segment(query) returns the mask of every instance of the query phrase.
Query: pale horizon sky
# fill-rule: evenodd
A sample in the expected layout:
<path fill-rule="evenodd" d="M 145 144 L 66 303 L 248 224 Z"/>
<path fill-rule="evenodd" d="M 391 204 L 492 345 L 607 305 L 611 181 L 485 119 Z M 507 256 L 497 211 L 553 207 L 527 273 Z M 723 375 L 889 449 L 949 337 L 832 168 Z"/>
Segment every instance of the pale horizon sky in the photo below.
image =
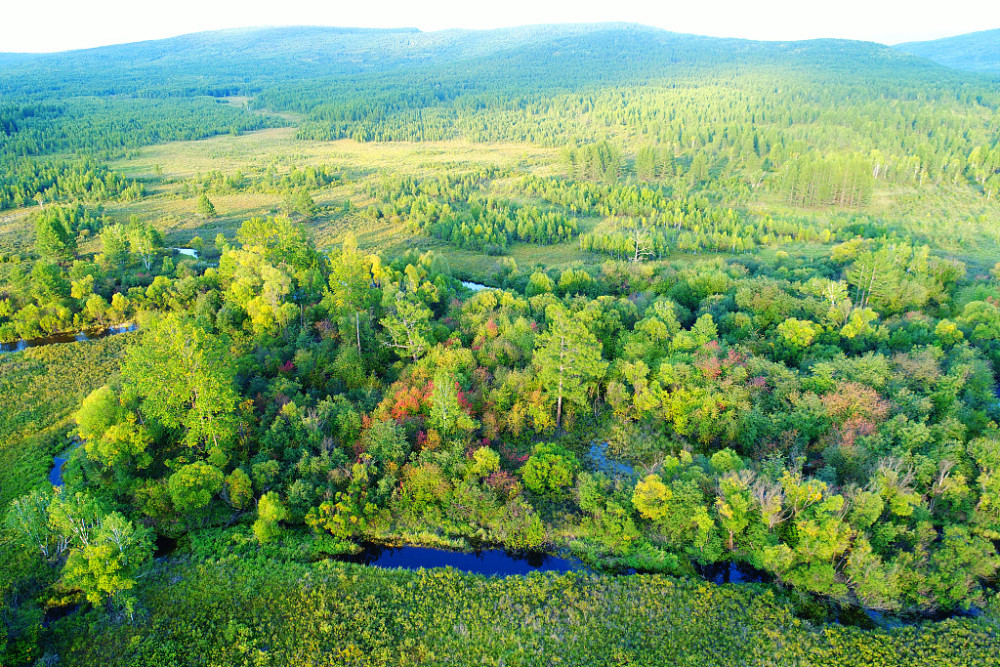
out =
<path fill-rule="evenodd" d="M 619 21 L 639 23 L 677 32 L 766 40 L 791 40 L 827 37 L 873 41 L 889 44 L 937 38 L 1000 27 L 1000 3 L 996 0 L 953 0 L 947 4 L 925 0 L 841 0 L 835 3 L 811 3 L 806 0 L 713 0 L 674 2 L 651 0 L 618 0 L 613 2 L 513 0 L 490 4 L 458 0 L 426 1 L 324 2 L 317 0 L 243 0 L 174 0 L 168 3 L 137 3 L 133 0 L 51 0 L 37 4 L 16 0 L 4 9 L 0 23 L 0 52 L 51 52 L 170 37 L 191 32 L 254 26 L 312 25 L 385 28 L 414 27 L 426 31 L 454 28 L 483 29 L 533 24 Z"/>

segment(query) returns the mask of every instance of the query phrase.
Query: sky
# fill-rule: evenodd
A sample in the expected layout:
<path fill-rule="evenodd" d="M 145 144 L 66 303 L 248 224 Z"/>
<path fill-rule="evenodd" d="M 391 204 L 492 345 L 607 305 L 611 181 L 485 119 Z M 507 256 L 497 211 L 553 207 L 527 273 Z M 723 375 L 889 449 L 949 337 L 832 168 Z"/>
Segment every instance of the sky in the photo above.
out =
<path fill-rule="evenodd" d="M 177 0 L 142 2 L 131 0 L 8 0 L 0 16 L 0 52 L 49 52 L 168 37 L 198 31 L 251 26 L 310 25 L 374 27 L 415 27 L 425 31 L 452 28 L 479 29 L 543 23 L 622 21 L 640 23 L 673 31 L 715 36 L 771 40 L 788 40 L 832 37 L 892 43 L 936 38 L 1000 27 L 1000 0 L 839 0 L 820 2 L 804 0 L 520 0 L 489 2 L 481 0 L 280 0 Z"/>

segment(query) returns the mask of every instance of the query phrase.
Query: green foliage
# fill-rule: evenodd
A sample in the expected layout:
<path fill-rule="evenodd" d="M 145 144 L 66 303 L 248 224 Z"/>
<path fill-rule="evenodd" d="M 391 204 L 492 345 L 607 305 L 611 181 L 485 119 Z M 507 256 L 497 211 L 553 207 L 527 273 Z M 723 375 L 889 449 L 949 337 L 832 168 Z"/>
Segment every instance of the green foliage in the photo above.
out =
<path fill-rule="evenodd" d="M 237 468 L 225 477 L 224 491 L 227 502 L 240 511 L 248 507 L 253 496 L 253 490 L 250 478 L 242 468 Z"/>
<path fill-rule="evenodd" d="M 318 532 L 324 530 L 328 531 L 336 537 L 347 538 L 364 532 L 378 508 L 370 502 L 369 475 L 367 468 L 359 462 L 352 467 L 350 483 L 346 491 L 337 493 L 334 502 L 327 501 L 310 510 L 305 519 L 306 524 Z"/>
<path fill-rule="evenodd" d="M 196 206 L 196 211 L 198 215 L 204 218 L 209 219 L 216 217 L 217 213 L 215 207 L 206 194 L 202 193 L 199 197 Z"/>
<path fill-rule="evenodd" d="M 470 473 L 482 477 L 488 476 L 500 469 L 500 459 L 499 454 L 489 447 L 480 447 L 473 453 L 473 463 L 470 469 Z"/>
<path fill-rule="evenodd" d="M 0 354 L 0 507 L 5 507 L 15 497 L 45 482 L 54 455 L 63 451 L 69 442 L 65 436 L 71 425 L 73 414 L 90 392 L 116 378 L 124 349 L 134 333 L 95 341 L 32 348 L 16 354 Z"/>
<path fill-rule="evenodd" d="M 827 41 L 793 44 L 723 42 L 625 26 L 574 26 L 468 34 L 293 29 L 181 38 L 175 51 L 145 44 L 86 53 L 14 59 L 0 72 L 0 207 L 39 205 L 32 217 L 13 215 L 0 256 L 0 340 L 7 342 L 137 321 L 144 331 L 127 339 L 27 350 L 0 357 L 0 496 L 8 518 L 0 547 L 5 623 L 20 664 L 40 656 L 26 647 L 38 636 L 76 664 L 97 660 L 106 645 L 137 664 L 276 662 L 537 664 L 555 659 L 604 664 L 970 663 L 995 641 L 990 624 L 962 621 L 869 635 L 800 622 L 772 598 L 657 578 L 539 577 L 507 582 L 422 574 L 362 572 L 334 564 L 287 570 L 284 562 L 343 552 L 347 539 L 570 548 L 597 564 L 693 574 L 699 565 L 749 564 L 803 599 L 915 614 L 949 614 L 996 598 L 1000 502 L 995 371 L 1000 360 L 994 221 L 1000 188 L 995 88 L 873 44 Z M 112 171 L 110 160 L 142 145 L 285 124 L 264 107 L 299 119 L 294 152 L 245 160 L 258 138 L 156 148 L 118 164 L 151 187 Z M 43 633 L 36 601 L 77 595 L 124 609 L 135 626 L 72 615 Z M 198 559 L 138 577 L 145 546 L 140 525 L 189 540 Z M 42 492 L 52 455 L 67 451 L 74 413 L 83 447 L 69 456 L 62 493 Z M 310 139 L 461 142 L 404 148 L 339 147 L 334 164 Z M 165 232 L 173 244 L 215 237 L 219 263 L 167 256 Z M 216 214 L 208 195 L 249 217 L 239 228 Z M 183 232 L 170 221 L 186 207 L 204 218 Z M 198 173 L 188 157 L 208 149 L 212 171 Z M 495 286 L 470 296 L 458 276 Z M 233 525 L 199 539 L 197 525 Z"/>
<path fill-rule="evenodd" d="M 267 492 L 258 500 L 258 517 L 253 525 L 253 533 L 259 542 L 266 543 L 274 540 L 282 533 L 278 523 L 287 519 L 287 511 L 275 492 Z"/>
<path fill-rule="evenodd" d="M 864 631 L 847 626 L 815 624 L 797 618 L 787 604 L 752 587 L 720 586 L 680 581 L 662 576 L 533 575 L 526 577 L 490 578 L 443 570 L 381 570 L 327 561 L 306 565 L 233 557 L 173 565 L 137 590 L 138 602 L 150 615 L 138 623 L 86 625 L 84 619 L 70 616 L 55 623 L 53 651 L 82 667 L 106 663 L 128 645 L 135 660 L 145 664 L 253 664 L 260 652 L 285 665 L 334 659 L 342 663 L 374 665 L 484 663 L 526 666 L 557 659 L 576 664 L 662 665 L 682 662 L 693 665 L 743 664 L 888 665 L 903 660 L 914 666 L 954 667 L 993 664 L 996 632 L 987 624 L 965 619 L 890 630 Z"/>
<path fill-rule="evenodd" d="M 4 160 L 4 175 L 0 182 L 0 209 L 28 206 L 34 201 L 43 206 L 43 218 L 52 207 L 46 204 L 67 200 L 81 200 L 89 202 L 112 201 L 132 201 L 141 197 L 145 190 L 140 182 L 128 179 L 95 160 L 87 159 L 77 161 L 59 160 L 40 160 L 20 158 Z M 0 126 L 5 120 L 10 123 L 10 117 L 0 109 Z M 30 113 L 30 108 L 21 108 L 20 114 Z"/>
<path fill-rule="evenodd" d="M 51 494 L 36 489 L 12 501 L 9 506 L 5 519 L 6 526 L 16 538 L 21 546 L 30 550 L 38 550 L 45 558 L 55 554 L 56 543 L 55 536 L 49 524 L 49 512 L 52 500 Z"/>
<path fill-rule="evenodd" d="M 414 363 L 425 353 L 430 344 L 428 340 L 431 312 L 416 293 L 411 289 L 406 291 L 385 289 L 382 304 L 387 313 L 380 322 L 388 336 L 386 344 L 396 350 L 402 358 L 409 357 Z"/>
<path fill-rule="evenodd" d="M 76 250 L 76 227 L 77 221 L 71 216 L 62 215 L 65 211 L 74 209 L 61 209 L 57 207 L 49 207 L 35 217 L 36 250 L 42 257 L 53 261 L 68 262 L 74 258 Z"/>
<path fill-rule="evenodd" d="M 141 411 L 167 428 L 184 430 L 186 443 L 192 447 L 226 444 L 234 435 L 234 418 L 237 396 L 233 386 L 235 370 L 226 342 L 183 317 L 175 315 L 166 315 L 144 331 L 141 344 L 130 349 L 122 369 L 124 392 L 142 398 Z"/>
<path fill-rule="evenodd" d="M 96 389 L 87 396 L 82 403 L 76 417 L 80 437 L 85 440 L 89 440 L 100 437 L 105 431 L 120 420 L 121 407 L 118 398 L 109 386 L 105 385 Z"/>
<path fill-rule="evenodd" d="M 200 509 L 206 506 L 223 487 L 224 475 L 219 469 L 207 463 L 201 462 L 196 462 L 181 467 L 168 478 L 168 486 L 174 507 L 180 512 L 185 513 Z"/>
<path fill-rule="evenodd" d="M 541 494 L 558 494 L 573 484 L 575 474 L 579 468 L 579 464 L 574 454 L 564 448 L 557 445 L 546 443 L 540 443 L 534 447 L 531 457 L 526 461 L 520 472 L 528 489 Z"/>
<path fill-rule="evenodd" d="M 578 407 L 585 406 L 588 392 L 604 374 L 607 364 L 601 357 L 601 348 L 595 337 L 577 320 L 563 309 L 554 306 L 546 314 L 550 326 L 545 333 L 537 337 L 534 362 L 537 367 L 537 377 L 556 404 L 556 425 L 562 424 L 563 402 Z"/>
<path fill-rule="evenodd" d="M 653 521 L 657 521 L 667 516 L 669 512 L 669 503 L 673 495 L 669 487 L 664 484 L 658 475 L 652 474 L 642 479 L 636 486 L 632 496 L 632 502 L 636 509 L 643 518 Z"/>
<path fill-rule="evenodd" d="M 139 569 L 152 555 L 152 542 L 149 529 L 138 528 L 118 513 L 112 513 L 102 518 L 93 538 L 81 547 L 70 552 L 62 574 L 61 585 L 71 589 L 79 588 L 91 604 L 98 605 L 113 599 L 119 598 L 131 616 L 133 606 L 131 599 L 121 600 L 135 585 L 135 576 Z"/>
<path fill-rule="evenodd" d="M 561 212 L 542 209 L 536 206 L 525 206 L 483 195 L 484 190 L 488 191 L 489 179 L 500 176 L 495 170 L 478 173 L 417 181 L 407 178 L 391 184 L 385 183 L 374 193 L 387 203 L 372 210 L 376 219 L 403 217 L 409 229 L 449 242 L 457 247 L 479 250 L 489 255 L 505 254 L 515 241 L 544 245 L 570 240 L 577 234 L 578 222 Z"/>
<path fill-rule="evenodd" d="M 133 413 L 125 411 L 120 404 L 118 396 L 106 385 L 92 392 L 83 402 L 76 416 L 79 436 L 85 441 L 85 449 L 89 457 L 107 468 L 132 464 L 144 469 L 150 462 L 150 458 L 146 451 L 153 439 L 149 429 L 139 423 Z"/>

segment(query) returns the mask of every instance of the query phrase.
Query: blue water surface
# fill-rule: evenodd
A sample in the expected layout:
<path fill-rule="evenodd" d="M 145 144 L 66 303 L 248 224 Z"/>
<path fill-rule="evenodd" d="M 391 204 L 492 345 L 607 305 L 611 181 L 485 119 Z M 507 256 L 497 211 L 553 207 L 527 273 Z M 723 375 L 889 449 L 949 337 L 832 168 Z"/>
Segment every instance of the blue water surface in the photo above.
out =
<path fill-rule="evenodd" d="M 438 567 L 449 567 L 464 572 L 492 576 L 524 575 L 538 571 L 567 572 L 585 569 L 581 562 L 537 552 L 520 553 L 498 549 L 487 549 L 471 552 L 461 552 L 422 547 L 388 547 L 372 544 L 365 544 L 361 553 L 347 559 L 354 562 L 377 567 L 411 569 Z"/>

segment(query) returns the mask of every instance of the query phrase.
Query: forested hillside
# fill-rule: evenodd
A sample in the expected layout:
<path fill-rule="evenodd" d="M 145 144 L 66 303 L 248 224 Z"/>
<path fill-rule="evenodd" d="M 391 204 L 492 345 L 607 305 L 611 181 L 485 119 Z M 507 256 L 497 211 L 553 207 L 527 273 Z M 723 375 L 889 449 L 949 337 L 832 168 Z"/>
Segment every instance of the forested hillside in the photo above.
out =
<path fill-rule="evenodd" d="M 560 657 L 573 664 L 816 664 L 990 665 L 1000 611 L 1000 392 L 1000 90 L 991 82 L 882 45 L 838 40 L 775 43 L 681 35 L 635 25 L 601 24 L 438 32 L 295 28 L 236 30 L 61 54 L 0 56 L 0 497 L 0 647 L 3 664 L 421 664 L 540 664 Z M 345 563 L 375 544 L 561 555 L 581 572 L 493 580 L 448 572 L 396 573 Z M 90 342 L 71 341 L 137 327 L 137 332 Z"/>
<path fill-rule="evenodd" d="M 993 74 L 1000 74 L 1000 29 L 994 29 L 928 41 L 903 43 L 893 46 L 898 50 L 924 57 L 938 63 L 955 69 Z"/>

